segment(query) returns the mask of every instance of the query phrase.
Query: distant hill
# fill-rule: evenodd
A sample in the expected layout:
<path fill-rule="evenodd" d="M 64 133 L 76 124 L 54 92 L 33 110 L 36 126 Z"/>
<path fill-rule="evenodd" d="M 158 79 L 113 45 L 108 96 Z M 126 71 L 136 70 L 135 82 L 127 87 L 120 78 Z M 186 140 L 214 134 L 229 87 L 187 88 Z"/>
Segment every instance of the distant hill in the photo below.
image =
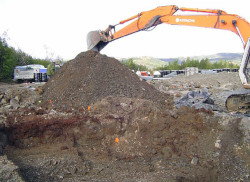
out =
<path fill-rule="evenodd" d="M 132 58 L 134 63 L 136 64 L 145 66 L 150 69 L 154 69 L 158 67 L 163 66 L 168 64 L 168 62 L 163 61 L 157 58 L 145 56 L 141 57 L 134 57 Z M 122 60 L 127 60 L 125 59 L 119 59 Z"/>
<path fill-rule="evenodd" d="M 167 58 L 157 58 L 145 56 L 141 57 L 132 57 L 133 60 L 136 64 L 145 66 L 150 69 L 154 69 L 160 66 L 163 66 L 169 63 L 170 62 L 177 60 L 179 61 L 179 63 L 188 59 L 200 60 L 208 58 L 211 62 L 215 62 L 217 61 L 224 60 L 228 61 L 233 62 L 236 64 L 240 64 L 243 53 L 219 53 L 217 54 L 200 56 L 186 57 Z M 121 60 L 127 60 L 125 59 L 118 59 Z"/>
<path fill-rule="evenodd" d="M 169 58 L 158 58 L 161 60 L 167 62 L 171 62 L 175 60 L 179 60 L 180 62 L 183 61 L 187 60 L 187 58 L 196 60 L 200 60 L 208 58 L 211 62 L 220 61 L 220 60 L 224 60 L 237 63 L 239 64 L 241 61 L 241 60 L 243 53 L 216 53 L 218 54 L 209 55 L 197 56 L 189 57 L 185 57 Z"/>

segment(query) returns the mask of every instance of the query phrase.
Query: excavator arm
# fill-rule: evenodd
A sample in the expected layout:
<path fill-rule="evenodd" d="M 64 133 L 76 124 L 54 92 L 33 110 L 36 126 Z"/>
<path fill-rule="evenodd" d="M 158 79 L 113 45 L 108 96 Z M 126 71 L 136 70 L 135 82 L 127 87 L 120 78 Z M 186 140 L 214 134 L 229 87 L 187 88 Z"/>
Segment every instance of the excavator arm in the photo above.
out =
<path fill-rule="evenodd" d="M 88 33 L 87 38 L 87 45 L 89 50 L 91 49 L 96 51 L 100 51 L 110 42 L 125 36 L 141 31 L 149 30 L 158 25 L 164 23 L 174 25 L 180 25 L 202 27 L 219 29 L 232 31 L 239 36 L 242 42 L 245 49 L 239 73 L 242 83 L 245 88 L 250 88 L 250 84 L 248 84 L 247 68 L 247 64 L 250 58 L 250 24 L 244 19 L 237 15 L 232 14 L 228 14 L 224 11 L 220 10 L 203 9 L 187 8 L 179 8 L 174 5 L 170 6 L 161 6 L 149 11 L 142 12 L 125 20 L 121 21 L 115 25 L 110 25 L 106 30 L 102 31 L 93 31 Z M 182 11 L 195 12 L 197 15 L 175 15 L 177 11 Z M 128 22 L 132 22 L 119 30 L 116 32 L 116 27 L 123 24 Z"/>

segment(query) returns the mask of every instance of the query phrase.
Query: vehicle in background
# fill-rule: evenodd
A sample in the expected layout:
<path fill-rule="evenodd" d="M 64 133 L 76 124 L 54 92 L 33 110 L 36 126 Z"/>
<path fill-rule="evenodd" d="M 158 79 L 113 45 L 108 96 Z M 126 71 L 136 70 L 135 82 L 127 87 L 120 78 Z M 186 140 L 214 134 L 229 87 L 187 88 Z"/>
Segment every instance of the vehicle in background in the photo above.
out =
<path fill-rule="evenodd" d="M 154 71 L 153 75 L 154 79 L 153 77 L 154 80 L 164 79 L 168 79 L 172 77 L 174 77 L 180 74 L 185 74 L 185 70 L 157 70 L 155 71 Z"/>
<path fill-rule="evenodd" d="M 26 82 L 24 81 L 31 82 L 46 82 L 47 80 L 47 67 L 46 69 L 43 65 L 33 64 L 32 65 L 18 66 L 15 67 L 14 72 L 14 76 L 13 80 L 17 82 Z"/>
<path fill-rule="evenodd" d="M 153 78 L 153 76 L 151 76 L 149 71 L 139 71 L 139 69 L 136 73 L 142 80 L 147 81 L 151 81 Z"/>

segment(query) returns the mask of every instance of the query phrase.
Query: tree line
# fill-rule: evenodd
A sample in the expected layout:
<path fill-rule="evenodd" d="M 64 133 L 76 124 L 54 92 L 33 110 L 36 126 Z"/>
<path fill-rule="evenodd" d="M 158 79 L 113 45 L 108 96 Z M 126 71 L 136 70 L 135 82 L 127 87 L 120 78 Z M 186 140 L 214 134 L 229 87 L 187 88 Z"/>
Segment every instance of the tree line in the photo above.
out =
<path fill-rule="evenodd" d="M 51 62 L 47 60 L 34 58 L 31 56 L 25 53 L 21 50 L 19 49 L 17 50 L 12 47 L 8 45 L 7 41 L 3 38 L 0 37 L 0 81 L 9 81 L 13 78 L 13 74 L 15 66 L 21 66 L 31 64 L 37 64 L 44 65 L 46 68 Z"/>
<path fill-rule="evenodd" d="M 183 61 L 181 61 L 180 65 L 178 60 L 173 61 L 168 63 L 170 64 L 162 66 L 157 68 L 157 70 L 182 70 L 186 68 L 187 67 L 197 67 L 200 69 L 215 69 L 228 68 L 232 69 L 235 68 L 239 68 L 239 66 L 230 62 L 226 61 L 227 60 L 222 60 L 215 62 L 212 63 L 209 59 L 203 59 L 199 61 L 199 60 L 190 59 L 188 58 L 187 60 Z"/>
<path fill-rule="evenodd" d="M 239 68 L 239 65 L 234 64 L 225 60 L 222 60 L 215 62 L 212 63 L 209 59 L 196 60 L 187 58 L 187 60 L 183 61 L 175 60 L 172 62 L 170 62 L 166 65 L 158 67 L 154 70 L 182 70 L 186 68 L 187 67 L 197 67 L 200 69 L 217 69 L 228 68 L 232 69 L 235 68 Z M 129 58 L 131 59 L 121 61 L 122 64 L 126 65 L 129 69 L 137 71 L 137 70 L 144 71 L 152 71 L 145 66 L 136 64 L 134 63 L 132 58 Z"/>
<path fill-rule="evenodd" d="M 132 58 L 131 58 L 127 60 L 122 60 L 121 63 L 125 65 L 130 69 L 135 71 L 140 70 L 141 71 L 145 71 L 149 70 L 146 66 L 140 65 L 134 63 Z"/>

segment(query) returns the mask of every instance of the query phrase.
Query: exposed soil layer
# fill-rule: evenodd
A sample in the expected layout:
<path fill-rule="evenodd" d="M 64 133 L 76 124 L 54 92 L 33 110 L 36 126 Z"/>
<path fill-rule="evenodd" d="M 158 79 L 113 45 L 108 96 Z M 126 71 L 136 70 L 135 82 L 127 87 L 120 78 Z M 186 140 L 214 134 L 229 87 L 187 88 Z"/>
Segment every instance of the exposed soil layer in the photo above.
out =
<path fill-rule="evenodd" d="M 43 90 L 38 86 L 32 85 L 23 85 L 22 89 L 10 85 L 0 89 L 0 156 L 0 180 L 37 182 L 50 181 L 110 181 L 120 182 L 141 181 L 158 182 L 205 181 L 249 181 L 250 167 L 250 129 L 249 118 L 242 116 L 216 112 L 188 107 L 173 108 L 171 94 L 180 93 L 202 87 L 191 84 L 185 85 L 186 81 L 181 77 L 178 83 L 155 83 L 156 88 L 168 93 L 161 93 L 153 87 L 139 78 L 116 60 L 92 51 L 88 51 L 80 54 L 73 60 L 64 65 L 44 87 L 44 95 L 38 95 Z M 205 78 L 202 82 L 205 86 L 205 81 L 210 79 Z M 39 103 L 42 98 L 44 103 Z"/>
<path fill-rule="evenodd" d="M 78 109 L 82 107 L 86 107 L 108 96 L 135 98 L 140 98 L 150 100 L 163 106 L 172 106 L 172 97 L 166 94 L 160 92 L 146 82 L 140 80 L 136 74 L 130 71 L 127 67 L 123 65 L 117 60 L 93 51 L 81 52 L 75 59 L 74 59 L 65 64 L 49 81 L 44 88 L 44 103 L 48 105 L 50 101 L 53 108 L 59 109 L 67 111 L 73 109 Z"/>
<path fill-rule="evenodd" d="M 139 99 L 108 97 L 92 105 L 91 111 L 83 110 L 78 113 L 67 113 L 52 111 L 50 113 L 38 114 L 42 111 L 32 111 L 22 114 L 18 112 L 12 113 L 12 117 L 8 117 L 7 124 L 12 127 L 7 128 L 11 146 L 7 147 L 4 152 L 20 169 L 20 173 L 26 181 L 144 181 L 235 181 L 240 180 L 247 181 L 249 172 L 243 160 L 249 153 L 242 144 L 243 136 L 238 127 L 240 120 L 234 118 L 226 125 L 222 126 L 219 118 L 208 112 L 187 107 L 171 110 L 160 109 L 151 101 Z M 13 123 L 14 117 L 17 122 Z"/>

